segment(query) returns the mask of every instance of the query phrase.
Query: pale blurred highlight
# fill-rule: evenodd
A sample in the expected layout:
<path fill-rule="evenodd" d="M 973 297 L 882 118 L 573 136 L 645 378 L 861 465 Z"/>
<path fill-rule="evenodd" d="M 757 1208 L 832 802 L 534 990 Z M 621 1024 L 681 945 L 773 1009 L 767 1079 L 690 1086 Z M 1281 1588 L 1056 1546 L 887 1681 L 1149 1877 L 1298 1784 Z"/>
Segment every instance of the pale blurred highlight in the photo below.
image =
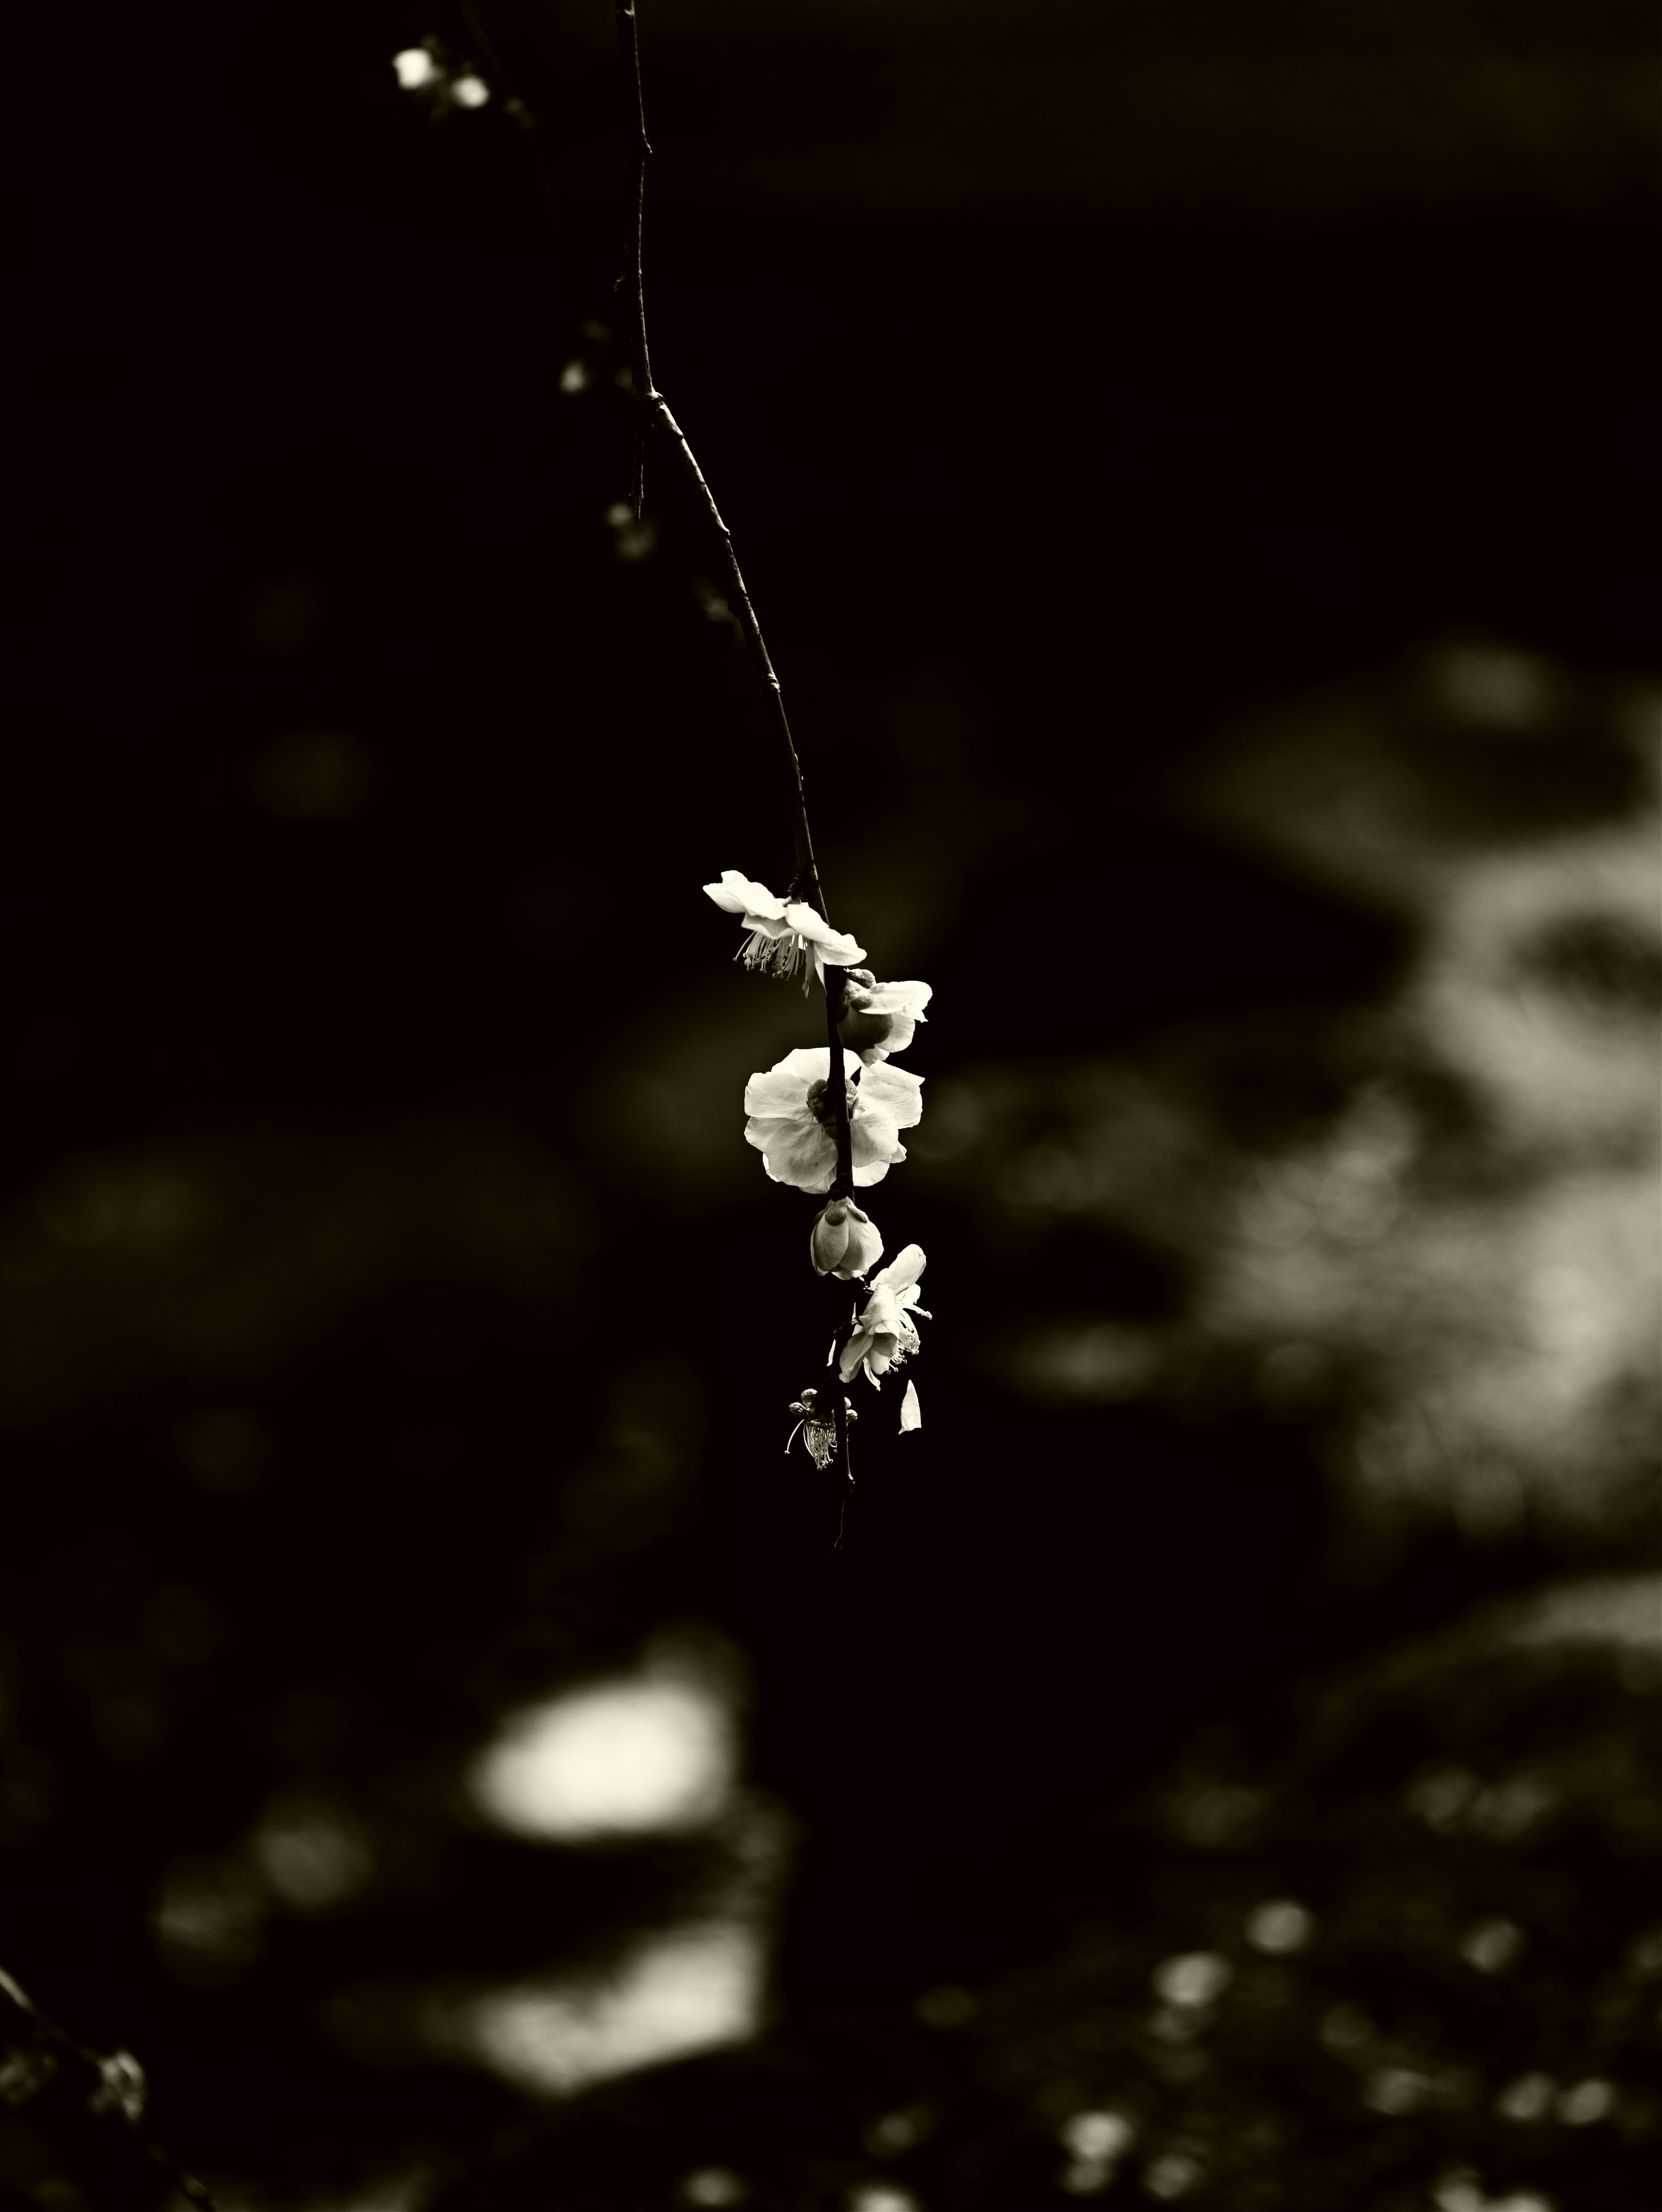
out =
<path fill-rule="evenodd" d="M 476 1807 L 496 1826 L 521 1837 L 568 1843 L 696 1830 L 716 1822 L 728 1803 L 735 1779 L 737 1749 L 733 1717 L 719 1686 L 684 1661 L 659 1660 L 636 1676 L 614 1678 L 568 1692 L 513 1714 L 470 1771 L 469 1790 Z"/>

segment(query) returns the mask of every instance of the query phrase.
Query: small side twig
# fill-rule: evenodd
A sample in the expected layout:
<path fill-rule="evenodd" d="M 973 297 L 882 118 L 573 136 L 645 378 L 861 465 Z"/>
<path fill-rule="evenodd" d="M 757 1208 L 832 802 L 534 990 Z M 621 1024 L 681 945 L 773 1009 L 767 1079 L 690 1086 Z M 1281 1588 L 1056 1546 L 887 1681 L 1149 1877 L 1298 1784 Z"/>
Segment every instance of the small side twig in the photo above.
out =
<path fill-rule="evenodd" d="M 24 2105 L 69 2075 L 82 2108 L 94 2124 L 104 2120 L 120 2125 L 134 2151 L 142 2155 L 197 2212 L 219 2212 L 209 2189 L 146 2135 L 141 2124 L 146 2092 L 143 2071 L 131 2054 L 122 2050 L 104 2057 L 92 2051 L 47 2018 L 9 1974 L 0 1969 L 0 2102 L 15 2106 Z"/>

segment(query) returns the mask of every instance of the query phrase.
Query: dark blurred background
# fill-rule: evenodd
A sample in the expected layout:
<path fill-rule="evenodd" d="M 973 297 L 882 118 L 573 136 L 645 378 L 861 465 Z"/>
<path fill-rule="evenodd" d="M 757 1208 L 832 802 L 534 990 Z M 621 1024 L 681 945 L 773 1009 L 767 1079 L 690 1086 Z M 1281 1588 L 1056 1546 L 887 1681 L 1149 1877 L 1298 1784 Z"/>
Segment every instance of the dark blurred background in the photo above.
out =
<path fill-rule="evenodd" d="M 768 1183 L 741 1133 L 744 1079 L 819 1034 L 812 1002 L 744 974 L 700 884 L 730 866 L 782 888 L 791 861 L 781 766 L 758 735 L 696 521 L 652 455 L 637 526 L 613 290 L 624 197 L 612 15 L 604 4 L 353 5 L 52 19 L 15 47 L 6 240 L 14 317 L 6 740 L 0 1961 L 76 2035 L 143 2058 L 155 2130 L 239 2212 L 559 2212 L 695 2204 L 920 2212 L 1105 2200 L 1453 2212 L 1638 2212 L 1658 2124 L 1656 1403 L 1657 654 L 1640 533 L 1653 486 L 1654 23 L 1628 5 L 1058 5 L 645 0 L 652 360 L 732 526 L 796 726 L 831 920 L 936 998 L 904 1065 L 928 1079 L 913 1156 L 870 1194 L 889 1249 L 927 1248 L 922 1433 L 866 1389 L 848 1510 L 784 1441 L 831 1324 L 803 1258 L 812 1202 Z M 0 2069 L 0 2189 L 60 2212 L 147 2200 Z"/>

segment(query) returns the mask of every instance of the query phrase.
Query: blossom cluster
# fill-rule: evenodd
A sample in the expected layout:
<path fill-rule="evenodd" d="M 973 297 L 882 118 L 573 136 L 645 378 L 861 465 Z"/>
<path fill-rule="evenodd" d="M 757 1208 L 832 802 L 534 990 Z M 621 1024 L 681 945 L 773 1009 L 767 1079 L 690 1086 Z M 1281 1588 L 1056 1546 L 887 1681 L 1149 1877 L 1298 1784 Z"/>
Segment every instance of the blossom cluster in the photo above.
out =
<path fill-rule="evenodd" d="M 776 896 L 764 885 L 729 869 L 703 889 L 715 905 L 739 918 L 745 935 L 736 955 L 748 969 L 787 980 L 801 972 L 805 994 L 813 978 L 839 993 L 836 1011 L 840 1066 L 833 1070 L 831 1045 L 794 1049 L 766 1072 L 752 1073 L 744 1092 L 745 1138 L 761 1155 L 765 1174 L 775 1182 L 828 1197 L 810 1231 L 809 1257 L 816 1273 L 844 1281 L 863 1281 L 885 1249 L 880 1231 L 848 1190 L 870 1188 L 908 1156 L 900 1135 L 921 1121 L 922 1079 L 890 1062 L 911 1045 L 933 993 L 923 981 L 880 981 L 854 938 L 834 930 L 812 904 Z M 870 1280 L 866 1304 L 832 1358 L 844 1385 L 862 1372 L 873 1387 L 922 1347 L 913 1316 L 930 1317 L 916 1301 L 926 1255 L 914 1243 Z M 818 1462 L 830 1425 L 806 1391 L 805 1425 Z M 902 1431 L 922 1425 L 916 1389 L 909 1380 L 901 1410 Z M 839 1102 L 850 1146 L 848 1180 L 837 1188 Z M 840 985 L 827 977 L 827 969 L 842 971 Z"/>

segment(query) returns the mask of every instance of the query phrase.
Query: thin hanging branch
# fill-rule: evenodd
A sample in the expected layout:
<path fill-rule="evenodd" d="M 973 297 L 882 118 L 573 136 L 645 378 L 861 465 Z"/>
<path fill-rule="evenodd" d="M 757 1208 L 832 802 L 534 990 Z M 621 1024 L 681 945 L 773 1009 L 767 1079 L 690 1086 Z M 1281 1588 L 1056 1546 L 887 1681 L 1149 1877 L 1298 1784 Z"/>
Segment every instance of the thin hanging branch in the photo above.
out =
<path fill-rule="evenodd" d="M 794 869 L 789 896 L 812 905 L 823 919 L 827 916 L 808 824 L 801 763 L 786 715 L 782 689 L 747 592 L 728 531 L 695 455 L 667 399 L 652 382 L 647 338 L 643 285 L 643 228 L 646 162 L 651 150 L 646 131 L 637 21 L 633 0 L 614 0 L 624 90 L 624 127 L 633 178 L 630 232 L 619 287 L 630 286 L 632 375 L 635 398 L 646 426 L 661 434 L 715 543 L 728 606 L 735 615 L 770 718 L 783 744 L 790 774 Z M 642 484 L 642 465 L 638 442 L 632 501 L 638 520 Z M 839 1179 L 847 1170 L 839 1148 Z"/>
<path fill-rule="evenodd" d="M 645 316 L 643 283 L 643 234 L 646 168 L 651 149 L 646 132 L 638 42 L 638 27 L 633 0 L 614 0 L 620 52 L 624 59 L 624 134 L 630 145 L 633 169 L 630 231 L 624 265 L 614 289 L 624 291 L 632 313 L 629 337 L 632 388 L 637 398 L 653 394 Z M 644 501 L 644 420 L 637 417 L 630 504 L 637 524 L 642 517 Z"/>
<path fill-rule="evenodd" d="M 803 900 L 828 921 L 809 828 L 801 763 L 783 705 L 782 692 L 744 581 L 729 532 L 689 441 L 651 377 L 644 300 L 643 237 L 646 165 L 651 151 L 646 128 L 637 18 L 633 0 L 613 0 L 623 76 L 624 134 L 632 171 L 630 225 L 619 289 L 630 288 L 632 385 L 640 420 L 663 436 L 698 509 L 703 513 L 718 550 L 729 609 L 735 614 L 770 714 L 783 744 L 790 771 L 794 866 L 789 896 Z M 829 1197 L 851 1199 L 854 1190 L 849 1115 L 838 1020 L 846 984 L 846 970 L 828 963 L 824 971 L 828 1047 L 828 1092 L 832 1109 L 837 1166 Z M 846 1482 L 852 1482 L 845 1388 L 834 1370 L 831 1386 L 836 1462 Z M 631 504 L 638 520 L 643 493 L 643 441 L 637 429 Z M 832 1370 L 853 1331 L 852 1318 L 836 1333 Z"/>

